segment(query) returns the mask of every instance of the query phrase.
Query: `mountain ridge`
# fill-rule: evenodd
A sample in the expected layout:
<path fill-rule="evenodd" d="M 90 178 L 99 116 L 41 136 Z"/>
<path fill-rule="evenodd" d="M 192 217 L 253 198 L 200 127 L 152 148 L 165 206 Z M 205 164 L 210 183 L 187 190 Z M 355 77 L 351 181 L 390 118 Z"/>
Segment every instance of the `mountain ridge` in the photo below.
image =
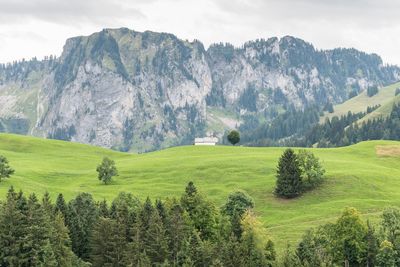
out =
<path fill-rule="evenodd" d="M 211 121 L 224 118 L 215 113 L 210 114 L 206 111 L 218 109 L 232 114 L 239 122 L 249 117 L 259 120 L 268 120 L 293 106 L 300 110 L 312 104 L 340 103 L 346 100 L 351 91 L 361 92 L 371 86 L 382 86 L 400 80 L 400 69 L 395 66 L 384 65 L 380 57 L 375 54 L 368 54 L 352 49 L 316 50 L 313 45 L 295 37 L 272 38 L 246 42 L 242 47 L 237 48 L 229 44 L 214 44 L 206 49 L 200 41 L 183 41 L 171 33 L 139 32 L 120 27 L 119 29 L 106 29 L 88 36 L 71 37 L 67 40 L 61 56 L 40 61 L 35 60 L 0 66 L 0 130 L 58 139 L 69 140 L 122 150 L 147 151 L 175 145 L 192 143 L 194 137 L 215 132 Z M 222 128 L 214 134 L 223 136 Z"/>

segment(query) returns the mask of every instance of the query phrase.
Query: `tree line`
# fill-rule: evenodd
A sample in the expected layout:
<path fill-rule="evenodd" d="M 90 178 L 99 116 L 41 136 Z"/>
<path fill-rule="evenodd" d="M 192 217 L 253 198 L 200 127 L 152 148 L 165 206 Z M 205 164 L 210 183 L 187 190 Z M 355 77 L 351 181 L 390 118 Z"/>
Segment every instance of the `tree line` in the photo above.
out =
<path fill-rule="evenodd" d="M 250 146 L 279 146 L 310 147 L 314 146 L 321 147 L 332 147 L 345 146 L 368 140 L 400 140 L 400 103 L 393 105 L 392 109 L 388 117 L 384 117 L 376 118 L 359 123 L 356 122 L 381 106 L 379 105 L 368 107 L 366 112 L 353 113 L 349 111 L 346 115 L 339 116 L 334 116 L 326 119 L 324 123 L 319 123 L 321 112 L 317 107 L 311 107 L 307 108 L 303 111 L 296 111 L 293 107 L 283 114 L 279 115 L 271 121 L 260 124 L 257 119 L 251 116 L 246 117 L 245 121 L 239 128 L 242 132 L 242 144 Z"/>
<path fill-rule="evenodd" d="M 110 204 L 105 201 L 95 201 L 89 193 L 81 193 L 67 203 L 61 193 L 53 204 L 47 192 L 40 201 L 34 193 L 27 197 L 21 192 L 16 192 L 12 187 L 8 192 L 6 200 L 0 204 L 0 266 L 213 266 L 273 266 L 276 256 L 274 245 L 265 233 L 263 228 L 251 211 L 255 203 L 246 193 L 239 191 L 232 193 L 223 207 L 219 209 L 196 189 L 191 181 L 180 198 L 169 198 L 164 201 L 158 200 L 153 202 L 148 198 L 143 202 L 128 193 L 121 193 Z"/>
<path fill-rule="evenodd" d="M 390 115 L 386 118 L 377 118 L 360 123 L 356 123 L 358 115 L 349 113 L 347 116 L 343 116 L 339 119 L 334 117 L 330 120 L 328 120 L 322 125 L 318 125 L 311 129 L 304 139 L 304 142 L 308 144 L 316 144 L 320 147 L 326 147 L 345 146 L 368 140 L 400 140 L 400 104 L 394 104 Z"/>
<path fill-rule="evenodd" d="M 278 256 L 274 248 L 274 244 L 265 233 L 263 228 L 251 211 L 255 203 L 246 193 L 239 191 L 230 194 L 226 203 L 219 210 L 199 192 L 193 183 L 189 183 L 180 199 L 171 198 L 164 201 L 157 200 L 153 203 L 148 197 L 143 203 L 129 193 L 121 193 L 109 204 L 105 201 L 94 201 L 90 194 L 82 193 L 67 203 L 61 194 L 57 198 L 53 204 L 46 193 L 40 201 L 33 193 L 27 197 L 21 192 L 16 192 L 11 187 L 0 209 L 0 266 L 247 266 L 313 267 L 318 266 L 360 266 L 395 267 L 400 266 L 400 209 L 395 207 L 386 208 L 382 213 L 380 223 L 375 225 L 362 219 L 360 214 L 355 208 L 346 208 L 337 220 L 306 231 L 299 242 L 293 247 L 289 246 Z"/>

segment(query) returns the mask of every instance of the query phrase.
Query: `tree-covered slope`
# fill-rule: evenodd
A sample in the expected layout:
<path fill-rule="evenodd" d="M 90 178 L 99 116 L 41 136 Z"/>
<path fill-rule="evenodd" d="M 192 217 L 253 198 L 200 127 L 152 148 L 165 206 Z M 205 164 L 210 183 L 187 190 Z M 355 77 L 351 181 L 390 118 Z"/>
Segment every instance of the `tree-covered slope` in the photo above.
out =
<path fill-rule="evenodd" d="M 283 248 L 286 242 L 296 242 L 306 229 L 335 219 L 345 207 L 352 206 L 373 219 L 385 206 L 400 205 L 399 179 L 400 171 L 400 143 L 392 141 L 377 141 L 363 142 L 356 145 L 342 148 L 312 149 L 313 153 L 320 158 L 326 170 L 327 180 L 321 187 L 294 200 L 279 200 L 273 194 L 277 162 L 285 148 L 258 148 L 219 146 L 213 147 L 202 147 L 194 146 L 178 147 L 145 154 L 128 154 L 74 143 L 14 135 L 0 134 L 0 154 L 6 156 L 16 172 L 10 179 L 3 180 L 0 184 L 0 196 L 3 200 L 9 187 L 14 186 L 17 190 L 21 189 L 26 193 L 34 192 L 40 194 L 48 191 L 53 199 L 59 193 L 63 193 L 66 199 L 70 199 L 80 192 L 89 192 L 98 200 L 106 199 L 111 200 L 120 192 L 126 191 L 138 196 L 143 200 L 148 196 L 154 199 L 159 197 L 178 196 L 188 181 L 193 181 L 199 189 L 218 205 L 225 203 L 228 194 L 237 189 L 246 190 L 255 200 L 255 210 L 279 248 Z M 119 174 L 110 185 L 105 185 L 97 179 L 96 167 L 105 155 L 115 160 Z"/>

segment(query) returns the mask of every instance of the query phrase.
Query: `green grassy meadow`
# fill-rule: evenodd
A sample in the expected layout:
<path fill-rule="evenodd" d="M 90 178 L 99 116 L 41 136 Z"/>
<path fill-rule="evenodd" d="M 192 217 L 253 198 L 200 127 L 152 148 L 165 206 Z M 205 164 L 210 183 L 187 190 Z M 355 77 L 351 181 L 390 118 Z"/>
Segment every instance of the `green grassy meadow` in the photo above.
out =
<path fill-rule="evenodd" d="M 357 96 L 350 99 L 340 104 L 334 106 L 334 112 L 332 113 L 325 112 L 324 116 L 321 117 L 320 121 L 321 123 L 325 122 L 326 118 L 331 118 L 335 116 L 339 117 L 346 114 L 350 111 L 354 113 L 362 112 L 366 112 L 367 107 L 371 106 L 381 105 L 381 107 L 369 114 L 364 118 L 359 122 L 361 122 L 367 119 L 371 119 L 379 117 L 384 117 L 389 115 L 392 109 L 393 104 L 399 102 L 399 98 L 395 97 L 395 93 L 396 89 L 400 87 L 400 83 L 396 83 L 394 84 L 380 88 L 377 94 L 371 97 L 368 96 L 366 90 Z"/>
<path fill-rule="evenodd" d="M 287 242 L 293 243 L 297 241 L 306 229 L 335 219 L 345 207 L 352 206 L 358 209 L 367 217 L 377 221 L 383 208 L 392 205 L 400 206 L 400 154 L 383 157 L 376 156 L 376 146 L 383 146 L 399 148 L 400 142 L 390 141 L 369 141 L 348 147 L 311 149 L 321 159 L 326 169 L 327 181 L 319 188 L 295 200 L 282 200 L 274 197 L 275 173 L 277 162 L 284 148 L 261 148 L 218 146 L 214 147 L 198 146 L 177 147 L 145 154 L 128 154 L 80 144 L 15 135 L 0 134 L 0 154 L 6 156 L 16 172 L 11 178 L 0 182 L 0 199 L 4 199 L 10 185 L 27 193 L 35 192 L 40 195 L 48 190 L 54 200 L 57 194 L 61 192 L 68 200 L 80 192 L 89 192 L 98 200 L 106 199 L 111 200 L 121 191 L 130 192 L 142 199 L 148 196 L 152 198 L 165 198 L 169 196 L 180 196 L 189 180 L 194 181 L 200 191 L 206 195 L 218 205 L 222 205 L 230 192 L 239 189 L 245 190 L 254 198 L 256 205 L 255 210 L 279 249 L 283 248 Z M 97 178 L 96 167 L 104 155 L 115 159 L 120 175 L 109 185 L 103 185 Z"/>

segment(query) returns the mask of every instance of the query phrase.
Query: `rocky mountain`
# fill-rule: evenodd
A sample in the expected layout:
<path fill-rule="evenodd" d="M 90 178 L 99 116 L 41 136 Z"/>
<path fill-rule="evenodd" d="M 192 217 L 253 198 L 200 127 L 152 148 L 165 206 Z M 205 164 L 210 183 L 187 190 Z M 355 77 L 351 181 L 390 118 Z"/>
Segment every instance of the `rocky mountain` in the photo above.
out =
<path fill-rule="evenodd" d="M 311 105 L 323 106 L 328 103 L 339 103 L 371 86 L 381 86 L 400 80 L 400 69 L 395 66 L 385 66 L 378 55 L 371 55 L 351 49 L 317 50 L 312 45 L 294 37 L 274 38 L 249 42 L 238 48 L 228 44 L 214 44 L 206 50 L 201 42 L 196 40 L 192 42 L 184 41 L 169 33 L 138 32 L 124 28 L 120 29 L 107 29 L 89 36 L 75 37 L 67 40 L 60 58 L 50 57 L 40 61 L 35 59 L 0 66 L 0 131 L 6 131 L 91 144 L 126 151 L 147 151 L 180 144 L 191 144 L 195 136 L 201 136 L 209 132 L 222 135 L 225 129 L 236 127 L 251 115 L 253 119 L 267 121 L 289 108 L 301 110 Z"/>

